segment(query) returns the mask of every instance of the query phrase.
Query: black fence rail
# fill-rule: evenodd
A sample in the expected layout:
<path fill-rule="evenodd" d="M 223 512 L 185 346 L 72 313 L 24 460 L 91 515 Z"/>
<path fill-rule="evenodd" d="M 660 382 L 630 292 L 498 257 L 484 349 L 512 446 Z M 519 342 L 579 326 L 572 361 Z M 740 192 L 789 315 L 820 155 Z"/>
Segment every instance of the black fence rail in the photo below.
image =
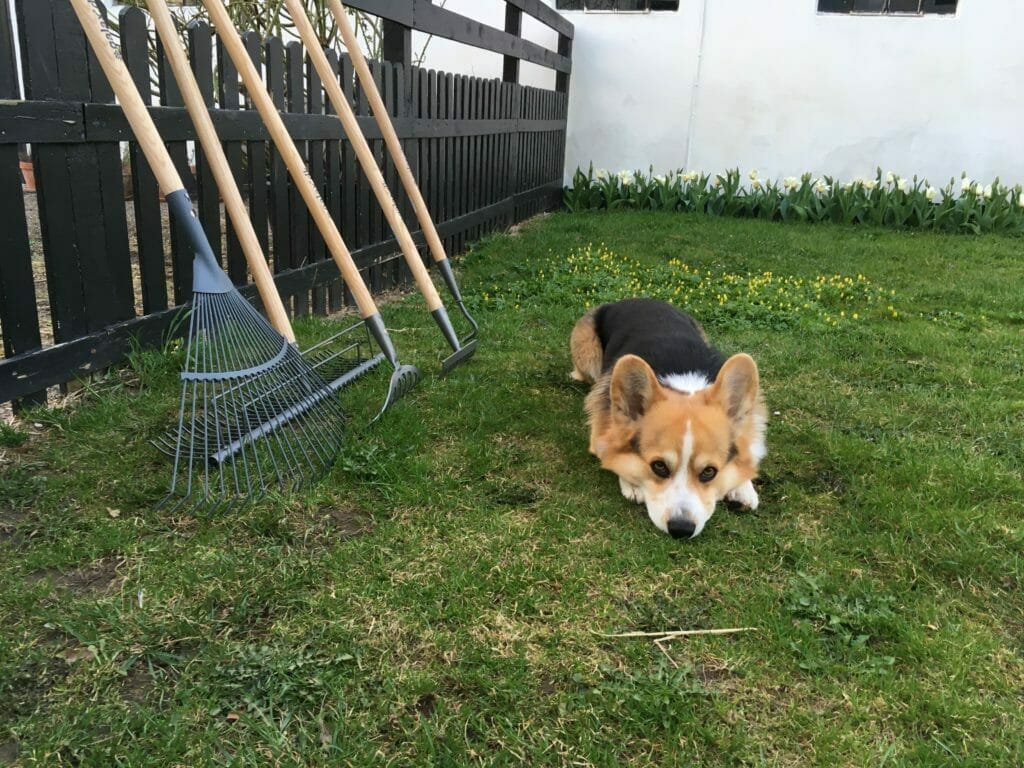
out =
<path fill-rule="evenodd" d="M 149 346 L 162 342 L 191 293 L 191 256 L 178 240 L 149 169 L 66 0 L 16 0 L 13 20 L 6 0 L 0 0 L 0 328 L 4 348 L 0 366 L 0 403 L 46 403 L 47 391 L 123 360 L 134 344 Z M 493 28 L 422 0 L 350 0 L 347 5 L 383 18 L 383 61 L 373 61 L 373 72 L 448 251 L 455 255 L 480 236 L 558 205 L 562 182 L 573 27 L 539 0 L 507 0 L 505 31 Z M 325 314 L 342 309 L 349 300 L 336 268 L 255 111 L 250 109 L 233 66 L 206 22 L 194 22 L 187 30 L 191 61 L 287 307 L 294 315 Z M 377 293 L 400 285 L 409 277 L 389 229 L 301 44 L 248 33 L 245 41 L 368 285 Z M 116 19 L 121 51 L 183 178 L 190 184 L 204 229 L 231 278 L 252 301 L 258 302 L 238 240 L 224 216 L 217 190 L 161 47 L 154 50 L 145 12 L 124 8 Z M 504 79 L 490 80 L 417 68 L 410 62 L 413 29 L 504 55 Z M 327 53 L 410 225 L 416 222 L 346 54 Z M 519 37 L 525 12 L 559 33 L 557 53 Z M 520 59 L 555 70 L 555 90 L 518 85 Z M 26 175 L 33 174 L 37 194 L 25 193 Z"/>

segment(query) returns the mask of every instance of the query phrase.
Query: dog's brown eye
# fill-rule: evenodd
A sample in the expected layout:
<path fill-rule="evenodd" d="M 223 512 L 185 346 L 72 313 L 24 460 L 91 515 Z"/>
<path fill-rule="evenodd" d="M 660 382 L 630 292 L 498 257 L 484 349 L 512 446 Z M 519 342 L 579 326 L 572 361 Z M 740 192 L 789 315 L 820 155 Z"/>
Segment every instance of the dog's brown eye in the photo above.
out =
<path fill-rule="evenodd" d="M 652 471 L 660 478 L 668 478 L 670 474 L 669 466 L 662 460 L 654 460 L 650 465 Z"/>
<path fill-rule="evenodd" d="M 702 483 L 707 483 L 714 479 L 717 474 L 717 468 L 709 465 L 704 468 L 699 474 L 698 478 Z"/>

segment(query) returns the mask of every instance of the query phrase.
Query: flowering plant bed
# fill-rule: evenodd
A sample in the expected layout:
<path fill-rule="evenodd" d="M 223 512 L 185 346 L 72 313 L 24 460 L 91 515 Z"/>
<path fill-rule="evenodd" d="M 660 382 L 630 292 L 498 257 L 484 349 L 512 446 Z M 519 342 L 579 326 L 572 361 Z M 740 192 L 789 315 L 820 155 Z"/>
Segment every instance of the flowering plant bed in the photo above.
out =
<path fill-rule="evenodd" d="M 661 174 L 624 171 L 614 174 L 590 166 L 586 172 L 578 168 L 564 194 L 564 203 L 570 212 L 600 209 L 631 209 L 697 212 L 721 216 L 882 226 L 980 234 L 987 232 L 1024 233 L 1024 198 L 1021 185 L 1006 187 L 998 179 L 987 185 L 964 176 L 940 189 L 915 176 L 911 179 L 878 169 L 875 178 L 840 182 L 829 176 L 815 177 L 809 173 L 784 178 L 781 182 L 763 179 L 756 170 L 749 171 L 745 182 L 738 168 L 712 176 L 697 170 L 679 170 Z"/>

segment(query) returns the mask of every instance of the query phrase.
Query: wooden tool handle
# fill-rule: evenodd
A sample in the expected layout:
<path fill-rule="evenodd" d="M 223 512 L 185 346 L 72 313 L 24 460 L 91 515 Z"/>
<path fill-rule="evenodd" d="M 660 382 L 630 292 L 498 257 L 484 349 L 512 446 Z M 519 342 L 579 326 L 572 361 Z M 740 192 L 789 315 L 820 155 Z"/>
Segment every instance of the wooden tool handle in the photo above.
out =
<path fill-rule="evenodd" d="M 284 0 L 290 15 L 326 90 L 330 101 L 350 141 L 361 166 L 369 181 L 386 218 L 397 239 L 418 288 L 426 300 L 429 310 L 433 312 L 442 307 L 442 302 L 424 265 L 414 241 L 392 196 L 371 149 L 360 128 L 349 101 L 345 96 L 321 46 L 315 31 L 300 0 Z"/>
<path fill-rule="evenodd" d="M 267 91 L 264 83 L 252 62 L 221 0 L 202 0 L 210 15 L 219 36 L 247 88 L 247 92 L 262 118 L 297 188 L 308 208 L 359 309 L 360 315 L 364 319 L 377 314 L 377 308 L 336 225 L 309 175 L 304 161 L 287 131 L 286 127 Z"/>
<path fill-rule="evenodd" d="M 129 72 L 120 58 L 109 37 L 109 32 L 99 9 L 89 0 L 71 0 L 71 4 L 91 46 L 117 98 L 164 195 L 169 196 L 184 189 L 184 185 L 172 161 Z"/>
<path fill-rule="evenodd" d="M 447 257 L 444 247 L 403 149 L 387 110 L 380 95 L 367 62 L 360 49 L 346 12 L 340 0 L 329 0 L 329 5 L 371 108 L 373 114 L 398 172 L 404 188 L 411 201 L 421 228 L 425 235 L 433 259 L 437 262 L 445 261 Z"/>
<path fill-rule="evenodd" d="M 277 289 L 257 236 L 250 219 L 200 90 L 190 66 L 165 0 L 148 0 L 148 7 L 189 113 L 220 192 L 270 321 L 276 330 L 291 343 L 295 343 L 295 336 L 286 310 Z"/>

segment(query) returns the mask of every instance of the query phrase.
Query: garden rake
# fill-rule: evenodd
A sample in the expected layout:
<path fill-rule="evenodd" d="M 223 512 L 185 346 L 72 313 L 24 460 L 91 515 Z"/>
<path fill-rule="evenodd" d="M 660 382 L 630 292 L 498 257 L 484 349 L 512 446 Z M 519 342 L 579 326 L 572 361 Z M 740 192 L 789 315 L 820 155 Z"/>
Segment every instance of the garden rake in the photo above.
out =
<path fill-rule="evenodd" d="M 90 0 L 70 0 L 88 40 L 165 195 L 169 211 L 194 255 L 193 299 L 190 314 L 171 486 L 165 504 L 224 507 L 261 497 L 273 485 L 284 489 L 301 485 L 325 472 L 334 462 L 342 441 L 344 414 L 333 392 L 286 338 L 279 333 L 238 292 L 220 266 L 197 219 L 187 193 L 132 78 L 111 43 L 102 13 Z"/>
<path fill-rule="evenodd" d="M 378 90 L 368 64 L 359 46 L 344 7 L 340 0 L 327 0 L 373 114 L 406 192 L 411 202 L 437 268 L 462 314 L 472 329 L 464 344 L 476 338 L 478 325 L 467 309 L 442 242 L 389 115 Z"/>
<path fill-rule="evenodd" d="M 361 130 L 348 98 L 343 93 L 336 74 L 332 69 L 310 20 L 300 0 L 285 0 L 288 11 L 348 138 L 386 218 L 399 243 L 406 262 L 433 318 L 453 351 L 442 363 L 442 375 L 472 356 L 476 350 L 476 341 L 471 337 L 464 342 L 460 341 L 401 214 L 368 143 Z M 363 88 L 368 91 L 372 88 L 378 102 L 380 98 L 372 81 Z M 375 106 L 374 111 L 380 122 L 381 114 Z M 396 166 L 399 158 L 396 154 Z"/>
<path fill-rule="evenodd" d="M 217 185 L 271 324 L 290 344 L 295 345 L 295 337 L 286 309 L 273 281 L 265 256 L 198 85 L 165 0 L 148 0 L 147 4 L 165 53 Z M 346 336 L 344 343 L 338 344 L 335 337 L 319 343 L 304 356 L 315 361 L 314 367 L 330 388 L 337 390 L 383 361 L 383 354 L 371 355 L 368 335 L 364 343 Z M 155 442 L 158 448 L 173 456 L 177 447 L 173 434 Z"/>
<path fill-rule="evenodd" d="M 388 391 L 383 404 L 375 419 L 380 417 L 392 404 L 410 391 L 421 380 L 421 374 L 415 366 L 400 364 L 396 350 L 379 312 L 337 227 L 309 174 L 304 161 L 288 131 L 226 10 L 222 0 L 202 0 L 224 47 L 239 73 L 250 97 L 262 119 L 297 189 L 308 208 L 344 280 L 356 303 L 363 324 L 393 368 Z"/>

